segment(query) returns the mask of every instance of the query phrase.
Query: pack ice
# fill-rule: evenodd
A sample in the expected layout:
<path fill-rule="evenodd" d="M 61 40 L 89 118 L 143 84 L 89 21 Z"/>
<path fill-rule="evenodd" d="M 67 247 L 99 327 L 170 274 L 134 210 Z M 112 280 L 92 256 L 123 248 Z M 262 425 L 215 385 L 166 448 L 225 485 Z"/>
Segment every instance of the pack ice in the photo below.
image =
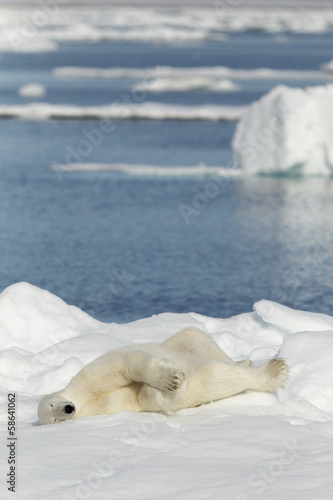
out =
<path fill-rule="evenodd" d="M 331 474 L 333 455 L 333 316 L 291 309 L 269 300 L 262 300 L 254 304 L 253 311 L 224 319 L 207 317 L 196 313 L 164 313 L 127 324 L 102 323 L 47 291 L 26 283 L 17 283 L 0 293 L 0 398 L 1 404 L 0 443 L 3 459 L 0 463 L 1 499 L 13 498 L 13 491 L 8 489 L 7 476 L 10 472 L 8 442 L 15 450 L 15 498 L 67 500 L 80 499 L 212 499 L 223 498 L 227 500 L 271 499 L 278 500 L 292 496 L 295 500 L 331 499 L 332 489 Z M 285 357 L 291 372 L 286 387 L 273 394 L 250 392 L 200 407 L 181 411 L 171 416 L 149 413 L 121 413 L 111 416 L 95 416 L 48 426 L 40 426 L 36 414 L 38 396 L 62 389 L 76 372 L 93 359 L 111 349 L 138 342 L 160 342 L 186 326 L 195 326 L 209 333 L 227 354 L 236 360 L 248 358 L 259 364 L 274 356 Z M 15 443 L 9 440 L 9 395 L 15 394 Z"/>
<path fill-rule="evenodd" d="M 331 139 L 333 135 L 333 85 L 310 87 L 303 89 L 280 85 L 274 88 L 260 99 L 249 106 L 238 122 L 232 143 L 235 165 L 240 167 L 245 173 L 254 174 L 282 174 L 302 176 L 331 176 L 333 171 L 333 144 Z"/>

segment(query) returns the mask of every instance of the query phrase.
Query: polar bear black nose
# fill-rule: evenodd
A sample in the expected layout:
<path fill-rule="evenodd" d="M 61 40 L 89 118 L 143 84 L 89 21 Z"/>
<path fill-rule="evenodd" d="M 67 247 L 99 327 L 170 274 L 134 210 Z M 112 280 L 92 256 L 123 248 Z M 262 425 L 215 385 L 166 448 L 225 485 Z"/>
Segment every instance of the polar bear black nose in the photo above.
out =
<path fill-rule="evenodd" d="M 74 412 L 75 408 L 73 405 L 67 404 L 69 405 L 66 405 L 64 409 L 65 409 L 66 414 L 70 414 Z"/>

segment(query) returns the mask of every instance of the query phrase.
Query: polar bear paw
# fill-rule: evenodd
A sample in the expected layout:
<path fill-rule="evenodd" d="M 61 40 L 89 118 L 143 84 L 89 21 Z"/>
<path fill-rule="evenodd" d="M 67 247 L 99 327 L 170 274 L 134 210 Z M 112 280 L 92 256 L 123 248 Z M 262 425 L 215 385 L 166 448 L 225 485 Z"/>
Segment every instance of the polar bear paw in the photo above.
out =
<path fill-rule="evenodd" d="M 247 359 L 239 361 L 238 360 L 237 364 L 245 366 L 249 366 L 251 367 L 253 366 L 253 362 L 251 360 Z"/>
<path fill-rule="evenodd" d="M 276 358 L 271 360 L 265 365 L 266 371 L 269 381 L 269 390 L 274 390 L 280 387 L 283 387 L 283 383 L 286 381 L 288 373 L 288 368 L 287 364 L 284 360 L 280 358 Z"/>
<path fill-rule="evenodd" d="M 170 392 L 174 391 L 179 390 L 184 383 L 186 378 L 184 372 L 171 361 L 165 359 L 161 359 L 158 364 L 155 375 L 152 385 L 161 390 L 166 392 Z"/>

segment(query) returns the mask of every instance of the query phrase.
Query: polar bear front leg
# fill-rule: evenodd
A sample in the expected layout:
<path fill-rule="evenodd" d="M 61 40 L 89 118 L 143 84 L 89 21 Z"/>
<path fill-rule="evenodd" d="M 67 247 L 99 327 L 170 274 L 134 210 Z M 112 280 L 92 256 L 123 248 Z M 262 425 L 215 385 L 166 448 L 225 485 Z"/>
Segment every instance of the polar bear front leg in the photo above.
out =
<path fill-rule="evenodd" d="M 145 383 L 160 390 L 167 392 L 171 392 L 179 389 L 185 381 L 185 374 L 181 366 L 177 361 L 166 355 L 161 357 L 141 351 L 133 351 L 126 354 L 126 363 L 129 376 L 132 381 Z"/>

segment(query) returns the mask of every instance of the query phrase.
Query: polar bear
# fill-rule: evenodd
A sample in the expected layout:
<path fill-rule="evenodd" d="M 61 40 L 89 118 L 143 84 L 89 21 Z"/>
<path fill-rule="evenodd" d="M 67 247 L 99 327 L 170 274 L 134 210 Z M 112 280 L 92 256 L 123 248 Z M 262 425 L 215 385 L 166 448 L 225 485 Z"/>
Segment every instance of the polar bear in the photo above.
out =
<path fill-rule="evenodd" d="M 282 386 L 287 376 L 287 366 L 283 359 L 273 359 L 260 366 L 253 366 L 251 361 L 234 362 L 221 350 L 210 336 L 202 331 L 193 327 L 189 327 L 182 330 L 160 344 L 134 344 L 128 347 L 113 350 L 97 358 L 78 372 L 64 389 L 59 392 L 42 397 L 39 403 L 38 416 L 42 424 L 49 424 L 87 416 L 105 414 L 114 414 L 122 410 L 136 412 L 159 412 L 169 414 L 185 408 L 193 407 L 235 395 L 247 390 L 271 392 Z"/>

